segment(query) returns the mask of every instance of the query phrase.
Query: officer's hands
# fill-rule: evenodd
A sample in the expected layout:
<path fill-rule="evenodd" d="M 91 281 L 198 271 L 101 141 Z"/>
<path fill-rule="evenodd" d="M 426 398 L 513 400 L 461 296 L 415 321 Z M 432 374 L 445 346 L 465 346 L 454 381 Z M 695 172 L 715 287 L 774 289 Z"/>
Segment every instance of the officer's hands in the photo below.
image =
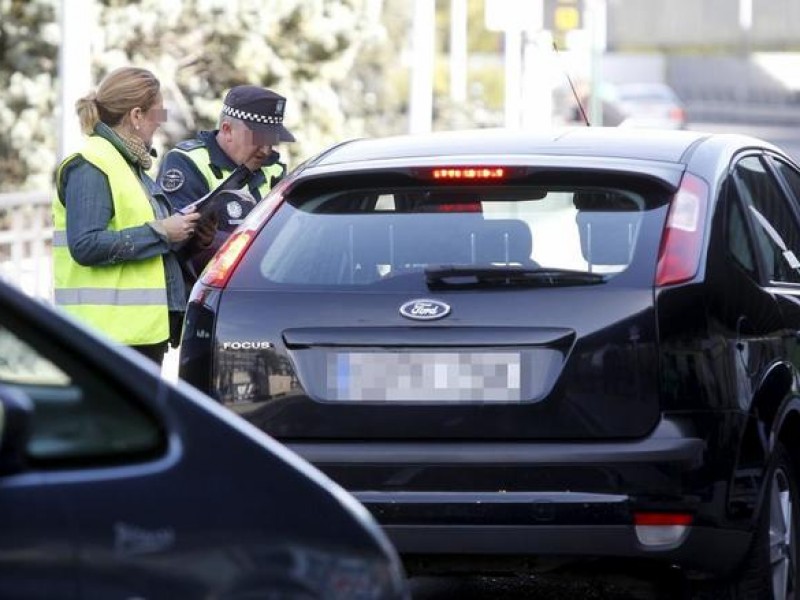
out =
<path fill-rule="evenodd" d="M 201 248 L 205 248 L 211 245 L 214 239 L 217 229 L 218 221 L 216 215 L 211 215 L 205 218 L 201 219 L 197 222 L 195 233 L 195 244 Z"/>
<path fill-rule="evenodd" d="M 175 213 L 169 217 L 160 220 L 159 223 L 165 232 L 170 243 L 181 242 L 186 240 L 194 234 L 197 224 L 197 222 L 201 215 L 197 212 L 191 212 L 187 214 Z"/>

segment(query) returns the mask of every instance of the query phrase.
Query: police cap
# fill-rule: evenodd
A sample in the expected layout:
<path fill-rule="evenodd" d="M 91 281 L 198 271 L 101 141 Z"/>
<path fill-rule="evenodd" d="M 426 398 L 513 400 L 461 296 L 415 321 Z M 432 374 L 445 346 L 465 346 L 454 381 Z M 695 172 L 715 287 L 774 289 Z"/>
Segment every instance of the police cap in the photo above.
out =
<path fill-rule="evenodd" d="M 277 142 L 295 142 L 295 138 L 282 123 L 286 101 L 284 97 L 268 89 L 251 85 L 240 85 L 230 89 L 224 99 L 222 113 L 242 121 L 252 130 L 269 134 Z"/>

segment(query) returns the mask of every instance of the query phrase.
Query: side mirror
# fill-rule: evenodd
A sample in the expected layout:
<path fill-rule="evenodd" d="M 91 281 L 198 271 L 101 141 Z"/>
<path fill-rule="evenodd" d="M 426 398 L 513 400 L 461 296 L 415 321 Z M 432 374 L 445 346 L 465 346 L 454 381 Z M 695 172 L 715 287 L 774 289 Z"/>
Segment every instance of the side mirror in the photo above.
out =
<path fill-rule="evenodd" d="M 0 474 L 6 474 L 18 472 L 23 469 L 25 463 L 27 446 L 30 435 L 33 411 L 33 403 L 27 394 L 19 389 L 0 384 Z"/>

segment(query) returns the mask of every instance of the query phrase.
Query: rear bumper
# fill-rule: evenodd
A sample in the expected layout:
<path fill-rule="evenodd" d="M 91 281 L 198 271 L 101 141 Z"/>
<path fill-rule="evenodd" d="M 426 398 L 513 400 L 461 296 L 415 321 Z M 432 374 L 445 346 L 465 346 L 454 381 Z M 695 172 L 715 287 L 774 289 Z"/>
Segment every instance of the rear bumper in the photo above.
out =
<path fill-rule="evenodd" d="M 520 465 L 539 466 L 567 465 L 652 464 L 672 464 L 689 470 L 701 465 L 706 444 L 701 438 L 650 438 L 628 442 L 539 443 L 533 442 L 447 442 L 287 443 L 290 448 L 317 466 L 336 465 L 361 465 L 372 463 L 387 465 Z"/>
<path fill-rule="evenodd" d="M 502 526 L 488 525 L 451 525 L 387 525 L 384 529 L 400 553 L 406 556 L 434 556 L 441 555 L 530 557 L 536 559 L 557 557 L 562 563 L 585 558 L 603 558 L 627 560 L 653 560 L 668 564 L 677 564 L 693 573 L 715 577 L 725 577 L 741 562 L 752 538 L 744 532 L 700 527 L 692 527 L 684 540 L 678 547 L 667 550 L 651 550 L 638 543 L 632 525 L 555 525 L 551 524 Z"/>
<path fill-rule="evenodd" d="M 403 555 L 505 555 L 574 558 L 601 557 L 655 559 L 716 576 L 727 574 L 743 558 L 751 538 L 745 529 L 721 526 L 723 516 L 714 516 L 714 507 L 725 507 L 726 486 L 716 486 L 714 496 L 706 497 L 688 486 L 706 459 L 706 443 L 698 437 L 664 437 L 668 424 L 662 422 L 662 428 L 646 439 L 624 442 L 539 443 L 531 442 L 453 442 L 313 443 L 289 444 L 292 449 L 339 482 L 370 510 Z M 685 511 L 698 517 L 678 543 L 667 547 L 650 547 L 639 542 L 632 518 L 637 511 Z"/>
<path fill-rule="evenodd" d="M 746 531 L 691 525 L 678 543 L 667 547 L 646 546 L 639 541 L 633 523 L 634 508 L 643 504 L 642 500 L 620 495 L 588 494 L 570 492 L 548 493 L 458 493 L 358 492 L 353 494 L 377 518 L 401 555 L 441 555 L 479 556 L 556 557 L 563 562 L 588 558 L 640 559 L 679 565 L 693 573 L 723 578 L 743 559 L 752 538 Z M 673 500 L 669 505 L 673 510 L 689 509 L 689 505 Z"/>

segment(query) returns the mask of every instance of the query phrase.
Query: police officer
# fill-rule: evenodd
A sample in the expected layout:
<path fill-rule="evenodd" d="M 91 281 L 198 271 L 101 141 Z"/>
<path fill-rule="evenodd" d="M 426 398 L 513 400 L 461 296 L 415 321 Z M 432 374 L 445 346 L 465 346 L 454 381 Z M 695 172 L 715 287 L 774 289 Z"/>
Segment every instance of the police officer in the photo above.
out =
<path fill-rule="evenodd" d="M 159 169 L 158 182 L 165 195 L 171 202 L 174 208 L 179 209 L 198 199 L 216 187 L 238 166 L 245 163 L 260 165 L 244 188 L 237 193 L 227 193 L 216 215 L 217 233 L 208 251 L 196 255 L 186 274 L 187 284 L 191 286 L 199 273 L 213 254 L 250 211 L 285 174 L 286 168 L 274 146 L 280 142 L 294 142 L 295 138 L 282 123 L 286 101 L 284 97 L 268 89 L 250 85 L 242 85 L 231 88 L 224 99 L 217 130 L 211 131 L 200 131 L 196 138 L 179 143 L 164 156 Z"/>

